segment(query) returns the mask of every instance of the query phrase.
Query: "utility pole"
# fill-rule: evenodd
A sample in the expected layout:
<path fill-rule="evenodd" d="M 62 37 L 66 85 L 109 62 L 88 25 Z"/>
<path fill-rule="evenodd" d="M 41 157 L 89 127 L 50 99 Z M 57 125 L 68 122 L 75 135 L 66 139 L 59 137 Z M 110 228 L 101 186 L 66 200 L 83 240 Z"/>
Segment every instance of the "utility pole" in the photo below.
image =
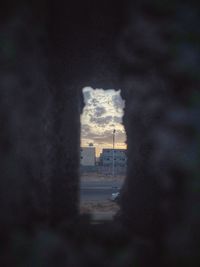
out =
<path fill-rule="evenodd" d="M 114 128 L 113 133 L 113 163 L 112 174 L 113 178 L 115 174 L 115 167 L 114 156 L 115 142 L 115 134 L 116 130 Z"/>

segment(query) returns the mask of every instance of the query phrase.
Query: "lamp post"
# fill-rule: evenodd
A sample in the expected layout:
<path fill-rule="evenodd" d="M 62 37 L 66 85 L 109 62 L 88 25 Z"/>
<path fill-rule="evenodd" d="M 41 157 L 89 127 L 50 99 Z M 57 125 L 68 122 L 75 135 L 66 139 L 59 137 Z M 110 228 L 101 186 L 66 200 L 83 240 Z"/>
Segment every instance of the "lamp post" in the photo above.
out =
<path fill-rule="evenodd" d="M 113 164 L 112 168 L 113 166 L 112 171 L 112 176 L 114 177 L 115 172 L 115 168 L 114 155 L 115 141 L 115 134 L 116 130 L 114 128 L 113 133 Z"/>

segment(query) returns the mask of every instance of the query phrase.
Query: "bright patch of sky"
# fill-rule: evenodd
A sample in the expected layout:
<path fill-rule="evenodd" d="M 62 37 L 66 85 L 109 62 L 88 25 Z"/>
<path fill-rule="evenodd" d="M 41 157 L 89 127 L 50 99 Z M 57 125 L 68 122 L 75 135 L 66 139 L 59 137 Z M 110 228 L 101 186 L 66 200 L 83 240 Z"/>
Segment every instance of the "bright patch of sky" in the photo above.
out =
<path fill-rule="evenodd" d="M 116 130 L 115 138 L 116 142 L 115 147 L 118 148 L 126 148 L 125 139 L 126 141 L 126 136 L 124 128 L 122 124 L 123 111 L 125 104 L 124 99 L 123 101 L 120 94 L 120 90 L 112 90 L 94 89 L 90 87 L 83 88 L 83 93 L 85 106 L 83 112 L 81 116 L 81 146 L 88 146 L 89 143 L 93 143 L 96 148 L 97 155 L 99 155 L 102 148 L 108 148 L 112 147 L 112 138 L 113 130 Z"/>

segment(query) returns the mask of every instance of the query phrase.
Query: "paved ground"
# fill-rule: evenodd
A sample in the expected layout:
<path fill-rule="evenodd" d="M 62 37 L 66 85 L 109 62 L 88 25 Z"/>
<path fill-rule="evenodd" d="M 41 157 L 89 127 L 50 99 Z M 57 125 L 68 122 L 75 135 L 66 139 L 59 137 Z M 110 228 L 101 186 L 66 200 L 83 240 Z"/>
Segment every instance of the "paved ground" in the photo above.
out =
<path fill-rule="evenodd" d="M 124 181 L 124 177 L 116 177 L 106 176 L 95 174 L 91 174 L 87 175 L 83 175 L 81 178 L 81 182 L 80 195 L 81 203 L 80 208 L 82 213 L 90 213 L 94 220 L 108 219 L 112 219 L 115 213 L 119 210 L 119 206 L 114 202 L 110 200 L 112 193 L 119 191 Z"/>

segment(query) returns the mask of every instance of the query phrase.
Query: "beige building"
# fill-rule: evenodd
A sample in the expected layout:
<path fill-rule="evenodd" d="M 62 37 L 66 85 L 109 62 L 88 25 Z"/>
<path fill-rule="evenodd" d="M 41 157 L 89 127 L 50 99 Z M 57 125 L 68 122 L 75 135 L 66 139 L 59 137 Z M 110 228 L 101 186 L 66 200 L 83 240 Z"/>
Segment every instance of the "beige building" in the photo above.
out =
<path fill-rule="evenodd" d="M 87 147 L 82 147 L 80 151 L 81 152 L 80 155 L 81 159 L 80 157 L 80 164 L 83 166 L 95 166 L 95 147 L 91 146 Z"/>

